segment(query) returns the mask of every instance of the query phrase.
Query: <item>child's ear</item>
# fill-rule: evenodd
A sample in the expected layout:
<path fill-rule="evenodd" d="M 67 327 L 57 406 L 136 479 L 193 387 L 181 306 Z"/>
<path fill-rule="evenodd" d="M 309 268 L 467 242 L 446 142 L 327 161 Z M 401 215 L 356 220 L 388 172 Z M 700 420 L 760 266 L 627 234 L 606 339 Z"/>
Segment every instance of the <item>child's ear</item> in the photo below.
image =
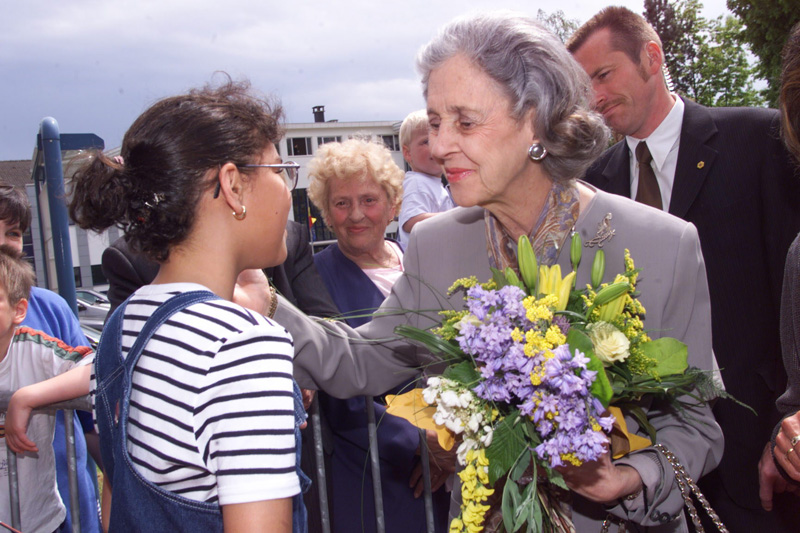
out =
<path fill-rule="evenodd" d="M 28 307 L 28 300 L 22 297 L 15 306 L 15 315 L 13 321 L 14 325 L 18 325 L 22 323 L 26 316 Z"/>
<path fill-rule="evenodd" d="M 402 153 L 405 160 L 407 162 L 410 164 L 410 161 L 411 157 L 409 147 L 403 144 L 402 149 Z"/>

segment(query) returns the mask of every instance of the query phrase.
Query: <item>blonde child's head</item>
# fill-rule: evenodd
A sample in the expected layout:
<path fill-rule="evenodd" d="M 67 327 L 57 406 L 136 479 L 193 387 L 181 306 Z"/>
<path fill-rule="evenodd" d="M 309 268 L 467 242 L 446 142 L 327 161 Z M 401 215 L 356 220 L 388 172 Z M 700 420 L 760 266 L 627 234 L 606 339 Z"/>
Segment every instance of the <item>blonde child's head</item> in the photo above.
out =
<path fill-rule="evenodd" d="M 6 308 L 0 314 L 0 335 L 7 333 L 21 323 L 25 316 L 27 309 L 27 303 L 35 278 L 34 272 L 30 263 L 23 258 L 23 253 L 8 245 L 0 245 L 0 292 L 5 301 L 0 301 L 0 308 Z"/>
<path fill-rule="evenodd" d="M 433 158 L 430 151 L 428 140 L 428 118 L 426 110 L 422 109 L 411 113 L 404 119 L 401 125 L 399 136 L 404 158 L 413 171 L 426 174 L 438 178 L 441 174 L 441 167 Z"/>

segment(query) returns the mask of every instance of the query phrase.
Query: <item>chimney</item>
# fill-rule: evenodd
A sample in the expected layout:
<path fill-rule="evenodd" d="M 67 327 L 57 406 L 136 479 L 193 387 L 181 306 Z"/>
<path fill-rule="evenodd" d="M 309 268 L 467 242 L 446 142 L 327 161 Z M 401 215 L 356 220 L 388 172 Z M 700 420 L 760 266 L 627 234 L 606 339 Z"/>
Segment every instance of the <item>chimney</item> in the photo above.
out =
<path fill-rule="evenodd" d="M 316 123 L 325 122 L 325 106 L 315 106 L 312 108 L 314 116 L 314 122 Z"/>

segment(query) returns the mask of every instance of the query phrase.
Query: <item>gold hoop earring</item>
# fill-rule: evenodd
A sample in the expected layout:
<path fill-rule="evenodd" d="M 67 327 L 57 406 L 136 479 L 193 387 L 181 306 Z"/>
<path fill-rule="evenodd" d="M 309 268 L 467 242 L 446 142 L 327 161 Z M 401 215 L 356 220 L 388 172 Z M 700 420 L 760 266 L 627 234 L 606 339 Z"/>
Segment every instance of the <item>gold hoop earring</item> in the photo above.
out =
<path fill-rule="evenodd" d="M 240 221 L 245 219 L 246 215 L 246 208 L 243 204 L 242 206 L 242 210 L 241 214 L 237 214 L 234 210 L 232 213 L 235 219 Z"/>

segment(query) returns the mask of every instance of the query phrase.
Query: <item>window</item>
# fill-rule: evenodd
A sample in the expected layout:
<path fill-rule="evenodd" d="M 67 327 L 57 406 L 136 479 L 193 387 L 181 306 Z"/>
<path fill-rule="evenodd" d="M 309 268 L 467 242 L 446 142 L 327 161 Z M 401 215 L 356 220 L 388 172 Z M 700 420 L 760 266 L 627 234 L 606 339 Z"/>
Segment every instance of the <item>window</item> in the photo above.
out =
<path fill-rule="evenodd" d="M 339 136 L 328 136 L 326 137 L 317 137 L 317 142 L 318 146 L 320 146 L 327 143 L 334 142 L 341 142 L 343 137 Z"/>
<path fill-rule="evenodd" d="M 382 135 L 381 138 L 382 141 L 387 148 L 392 151 L 400 151 L 399 135 Z"/>
<path fill-rule="evenodd" d="M 299 156 L 312 155 L 311 137 L 304 137 L 302 138 L 287 138 L 287 148 L 288 156 Z"/>

